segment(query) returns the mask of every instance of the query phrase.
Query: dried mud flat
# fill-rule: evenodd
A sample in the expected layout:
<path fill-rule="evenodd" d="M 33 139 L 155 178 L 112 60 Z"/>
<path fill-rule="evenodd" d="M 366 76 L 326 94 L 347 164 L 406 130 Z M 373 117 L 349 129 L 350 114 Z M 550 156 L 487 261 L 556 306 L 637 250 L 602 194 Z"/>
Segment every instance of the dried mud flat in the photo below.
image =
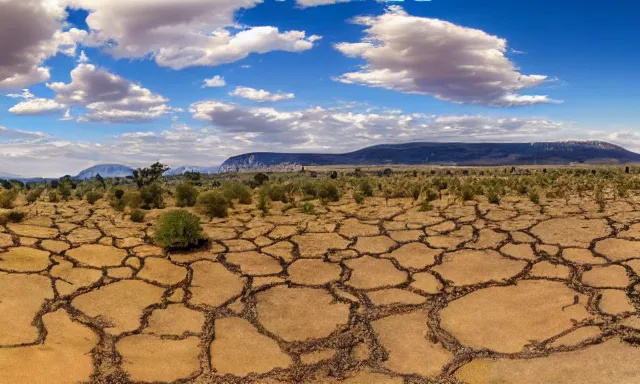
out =
<path fill-rule="evenodd" d="M 92 207 L 83 202 L 33 204 L 24 223 L 0 227 L 0 383 L 8 383 L 278 383 L 462 383 L 477 384 L 580 383 L 640 383 L 640 201 L 612 201 L 601 214 L 594 202 L 586 200 L 551 200 L 538 207 L 525 199 L 505 198 L 499 206 L 474 201 L 463 204 L 435 204 L 435 210 L 422 213 L 410 199 L 369 199 L 363 207 L 346 201 L 319 208 L 319 215 L 282 214 L 274 203 L 273 214 L 262 218 L 254 207 L 238 205 L 229 218 L 203 224 L 212 242 L 208 248 L 185 253 L 167 253 L 151 244 L 152 225 L 131 223 L 102 202 Z M 151 223 L 163 212 L 155 211 L 146 218 Z"/>

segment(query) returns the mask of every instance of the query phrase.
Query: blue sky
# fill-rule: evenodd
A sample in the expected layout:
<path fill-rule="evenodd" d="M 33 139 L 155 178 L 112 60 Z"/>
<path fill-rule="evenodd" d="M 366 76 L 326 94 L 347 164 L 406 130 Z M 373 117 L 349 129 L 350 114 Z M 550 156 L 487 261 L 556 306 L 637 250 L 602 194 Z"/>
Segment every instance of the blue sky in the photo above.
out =
<path fill-rule="evenodd" d="M 175 167 L 183 165 L 217 165 L 230 156 L 252 151 L 304 151 L 343 152 L 382 142 L 427 141 L 534 141 L 575 139 L 607 140 L 640 152 L 640 92 L 640 46 L 633 40 L 640 32 L 636 18 L 640 5 L 627 1 L 596 2 L 571 0 L 534 2 L 453 0 L 379 2 L 339 0 L 192 0 L 130 0 L 124 3 L 104 0 L 0 0 L 0 48 L 8 52 L 0 62 L 0 173 L 34 176 L 59 176 L 107 161 L 137 166 L 159 160 Z M 205 79 L 215 79 L 214 86 L 204 87 Z"/>

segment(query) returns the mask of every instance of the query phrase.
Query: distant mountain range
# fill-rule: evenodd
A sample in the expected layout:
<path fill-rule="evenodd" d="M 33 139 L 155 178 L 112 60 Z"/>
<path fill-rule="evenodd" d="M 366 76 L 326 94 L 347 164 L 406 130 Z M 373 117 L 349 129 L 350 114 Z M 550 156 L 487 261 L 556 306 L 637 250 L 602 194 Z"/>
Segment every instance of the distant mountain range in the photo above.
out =
<path fill-rule="evenodd" d="M 184 167 L 173 168 L 164 173 L 164 176 L 171 176 L 182 175 L 187 172 L 198 172 L 202 174 L 216 174 L 219 170 L 218 166 L 213 167 L 191 166 L 182 166 Z"/>
<path fill-rule="evenodd" d="M 109 178 L 122 177 L 122 178 L 133 175 L 133 169 L 129 167 L 123 165 L 115 164 L 104 164 L 91 167 L 80 172 L 74 179 L 83 180 L 91 179 L 95 177 L 99 174 L 102 178 Z"/>
<path fill-rule="evenodd" d="M 561 142 L 517 143 L 443 143 L 419 142 L 400 144 L 378 145 L 343 154 L 279 153 L 251 153 L 229 158 L 220 166 L 220 172 L 228 172 L 287 169 L 306 166 L 349 165 L 403 165 L 484 166 L 525 165 L 565 165 L 573 163 L 602 164 L 640 163 L 640 155 L 613 144 L 599 141 L 565 141 Z"/>
<path fill-rule="evenodd" d="M 601 141 L 564 141 L 560 142 L 514 143 L 441 143 L 419 142 L 399 144 L 378 145 L 343 154 L 286 153 L 272 153 L 268 152 L 250 153 L 229 158 L 219 167 L 185 166 L 169 169 L 164 176 L 181 175 L 188 171 L 211 175 L 220 172 L 266 171 L 295 171 L 304 166 L 351 165 L 355 166 L 374 165 L 422 165 L 445 166 L 494 166 L 517 165 L 565 165 L 574 163 L 595 164 L 611 164 L 640 163 L 640 154 L 629 151 L 619 146 Z M 85 169 L 73 178 L 81 180 L 93 178 L 98 174 L 105 178 L 133 176 L 133 168 L 117 164 L 102 164 Z M 26 178 L 11 174 L 0 172 L 0 179 L 13 179 L 28 182 L 51 180 L 53 178 Z"/>

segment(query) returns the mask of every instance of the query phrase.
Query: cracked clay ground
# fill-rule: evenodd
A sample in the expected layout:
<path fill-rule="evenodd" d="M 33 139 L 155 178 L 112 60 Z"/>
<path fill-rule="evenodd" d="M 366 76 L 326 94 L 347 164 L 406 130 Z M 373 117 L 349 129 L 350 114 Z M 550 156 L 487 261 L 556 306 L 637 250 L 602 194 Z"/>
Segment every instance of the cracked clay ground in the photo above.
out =
<path fill-rule="evenodd" d="M 640 384 L 640 279 L 640 201 L 610 201 L 603 213 L 589 199 L 543 201 L 543 209 L 525 199 L 505 198 L 499 206 L 481 202 L 437 204 L 432 212 L 420 212 L 412 200 L 371 198 L 361 207 L 348 200 L 318 209 L 319 215 L 282 214 L 275 203 L 271 215 L 262 218 L 253 206 L 237 205 L 229 219 L 204 221 L 205 232 L 213 240 L 209 248 L 185 253 L 166 253 L 151 244 L 152 224 L 134 224 L 101 201 L 92 208 L 84 202 L 34 204 L 24 222 L 0 227 L 0 382 L 4 384 L 55 383 L 330 383 L 609 384 Z M 163 211 L 152 211 L 146 222 L 153 223 Z"/>

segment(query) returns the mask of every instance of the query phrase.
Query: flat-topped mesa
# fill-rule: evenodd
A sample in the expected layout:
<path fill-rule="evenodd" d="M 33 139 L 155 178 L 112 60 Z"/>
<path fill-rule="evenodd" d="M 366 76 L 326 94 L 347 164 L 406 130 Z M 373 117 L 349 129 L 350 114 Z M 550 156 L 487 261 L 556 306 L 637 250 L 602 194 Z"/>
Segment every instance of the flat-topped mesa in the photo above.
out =
<path fill-rule="evenodd" d="M 618 164 L 640 162 L 640 155 L 613 144 L 600 141 L 572 141 L 525 143 L 442 143 L 420 142 L 397 144 L 386 144 L 369 147 L 356 151 L 342 154 L 298 153 L 279 153 L 261 152 L 245 154 L 229 158 L 220 166 L 220 172 L 245 172 L 270 170 L 285 171 L 298 171 L 303 166 L 360 165 L 443 165 L 478 166 L 533 165 L 566 165 L 574 163 L 597 164 Z"/>

